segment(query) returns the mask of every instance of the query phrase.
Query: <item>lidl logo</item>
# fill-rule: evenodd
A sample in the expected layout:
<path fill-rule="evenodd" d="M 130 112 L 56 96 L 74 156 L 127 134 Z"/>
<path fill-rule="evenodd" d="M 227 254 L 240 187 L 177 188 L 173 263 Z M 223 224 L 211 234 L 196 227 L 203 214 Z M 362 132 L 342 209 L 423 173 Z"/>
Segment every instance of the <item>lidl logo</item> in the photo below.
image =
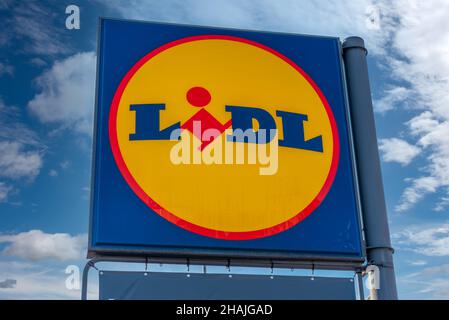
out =
<path fill-rule="evenodd" d="M 328 102 L 312 79 L 297 65 L 287 57 L 262 44 L 239 37 L 219 35 L 201 35 L 180 39 L 166 44 L 150 52 L 134 65 L 122 80 L 114 96 L 109 117 L 109 136 L 114 158 L 123 177 L 134 192 L 147 206 L 164 218 L 180 227 L 205 236 L 228 240 L 243 240 L 267 237 L 286 230 L 300 222 L 315 210 L 324 199 L 334 179 L 339 159 L 339 140 L 335 120 Z"/>

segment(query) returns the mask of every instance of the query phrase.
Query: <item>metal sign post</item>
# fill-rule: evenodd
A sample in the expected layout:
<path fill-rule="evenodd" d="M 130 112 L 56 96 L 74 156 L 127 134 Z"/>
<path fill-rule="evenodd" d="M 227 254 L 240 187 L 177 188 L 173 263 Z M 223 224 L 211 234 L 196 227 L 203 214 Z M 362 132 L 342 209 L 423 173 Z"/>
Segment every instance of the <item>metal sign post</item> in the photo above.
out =
<path fill-rule="evenodd" d="M 376 134 L 366 58 L 367 51 L 362 38 L 356 37 L 349 37 L 343 43 L 343 54 L 345 65 L 349 102 L 351 114 L 359 182 L 359 187 L 361 199 L 368 264 L 377 266 L 379 270 L 379 288 L 377 288 L 377 299 L 382 300 L 397 299 L 397 294 L 393 262 L 393 251 L 391 244 L 386 209 Z"/>

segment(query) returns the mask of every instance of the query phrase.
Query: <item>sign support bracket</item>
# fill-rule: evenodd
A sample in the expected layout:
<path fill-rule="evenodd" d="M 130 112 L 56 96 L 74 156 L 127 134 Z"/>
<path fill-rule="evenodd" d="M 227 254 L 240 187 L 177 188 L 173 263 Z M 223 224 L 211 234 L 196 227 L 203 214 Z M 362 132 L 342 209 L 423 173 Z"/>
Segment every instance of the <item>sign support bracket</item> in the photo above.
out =
<path fill-rule="evenodd" d="M 87 300 L 88 275 L 91 268 L 100 271 L 96 266 L 97 263 L 104 262 L 120 262 L 141 263 L 145 264 L 151 257 L 154 263 L 164 263 L 180 265 L 188 265 L 188 272 L 190 272 L 190 265 L 203 265 L 203 272 L 207 273 L 206 268 L 206 264 L 211 265 L 215 265 L 224 266 L 230 274 L 231 272 L 231 260 L 230 258 L 216 262 L 203 260 L 179 259 L 170 260 L 164 259 L 159 259 L 149 256 L 113 256 L 99 255 L 91 258 L 85 265 L 83 270 L 81 288 L 81 300 Z M 296 269 L 309 270 L 323 269 L 324 270 L 342 270 L 346 271 L 350 270 L 361 273 L 363 269 L 362 265 L 356 266 L 355 265 L 349 266 L 344 264 L 334 263 L 335 264 L 325 263 L 321 265 L 311 261 L 308 262 L 304 261 L 303 264 L 287 265 L 278 264 L 275 266 L 282 268 L 287 268 L 293 271 Z M 269 268 L 274 271 L 275 261 L 270 261 L 270 263 L 264 265 L 265 268 Z M 242 265 L 243 266 L 249 267 L 258 266 L 258 264 L 254 265 Z"/>

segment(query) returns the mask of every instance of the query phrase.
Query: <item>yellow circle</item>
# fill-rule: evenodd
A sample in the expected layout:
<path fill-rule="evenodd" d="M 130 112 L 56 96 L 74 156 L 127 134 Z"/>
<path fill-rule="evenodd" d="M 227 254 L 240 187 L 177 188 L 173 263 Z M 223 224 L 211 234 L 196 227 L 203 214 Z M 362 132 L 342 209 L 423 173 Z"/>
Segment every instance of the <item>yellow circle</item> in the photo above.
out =
<path fill-rule="evenodd" d="M 138 68 L 124 87 L 118 106 L 116 117 L 116 127 L 117 141 L 121 156 L 130 174 L 143 192 L 162 208 L 181 220 L 200 227 L 221 232 L 250 232 L 274 227 L 292 219 L 317 199 L 329 177 L 334 155 L 334 141 L 332 124 L 323 101 L 310 82 L 289 63 L 274 53 L 247 42 L 216 38 L 182 42 L 169 47 L 154 55 Z M 304 140 L 322 136 L 323 152 L 282 147 L 278 147 L 277 172 L 271 175 L 260 175 L 260 167 L 268 167 L 259 161 L 255 164 L 174 164 L 170 157 L 173 148 L 180 141 L 158 140 L 130 141 L 129 136 L 135 132 L 135 112 L 130 110 L 130 104 L 165 104 L 165 109 L 160 112 L 160 130 L 179 122 L 183 123 L 200 110 L 186 101 L 186 91 L 195 86 L 206 88 L 212 96 L 211 102 L 203 108 L 223 124 L 231 120 L 230 113 L 225 111 L 226 105 L 259 108 L 268 111 L 275 120 L 279 139 L 283 140 L 282 119 L 276 116 L 276 110 L 305 114 L 309 118 L 304 123 Z M 241 143 L 226 142 L 223 134 L 203 150 L 203 153 L 221 142 L 224 151 L 226 144 L 236 145 Z M 184 129 L 182 139 L 198 139 Z"/>

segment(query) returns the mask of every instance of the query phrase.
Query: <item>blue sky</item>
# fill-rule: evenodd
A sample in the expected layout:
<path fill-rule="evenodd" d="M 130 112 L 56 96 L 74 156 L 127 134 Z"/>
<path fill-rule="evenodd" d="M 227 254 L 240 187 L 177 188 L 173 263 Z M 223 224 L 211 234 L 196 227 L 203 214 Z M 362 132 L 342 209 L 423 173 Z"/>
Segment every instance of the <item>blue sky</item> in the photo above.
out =
<path fill-rule="evenodd" d="M 257 1 L 120 1 L 20 1 L 0 0 L 0 144 L 0 298 L 78 298 L 79 291 L 65 289 L 65 268 L 69 265 L 83 266 L 88 222 L 92 118 L 94 99 L 97 21 L 99 16 L 196 24 L 240 28 L 337 36 L 358 35 L 364 37 L 369 51 L 368 57 L 385 189 L 391 229 L 400 297 L 406 299 L 448 299 L 449 295 L 449 62 L 449 5 L 446 0 L 418 1 L 342 1 L 261 0 Z M 65 9 L 70 4 L 79 5 L 81 12 L 80 30 L 65 29 Z"/>

